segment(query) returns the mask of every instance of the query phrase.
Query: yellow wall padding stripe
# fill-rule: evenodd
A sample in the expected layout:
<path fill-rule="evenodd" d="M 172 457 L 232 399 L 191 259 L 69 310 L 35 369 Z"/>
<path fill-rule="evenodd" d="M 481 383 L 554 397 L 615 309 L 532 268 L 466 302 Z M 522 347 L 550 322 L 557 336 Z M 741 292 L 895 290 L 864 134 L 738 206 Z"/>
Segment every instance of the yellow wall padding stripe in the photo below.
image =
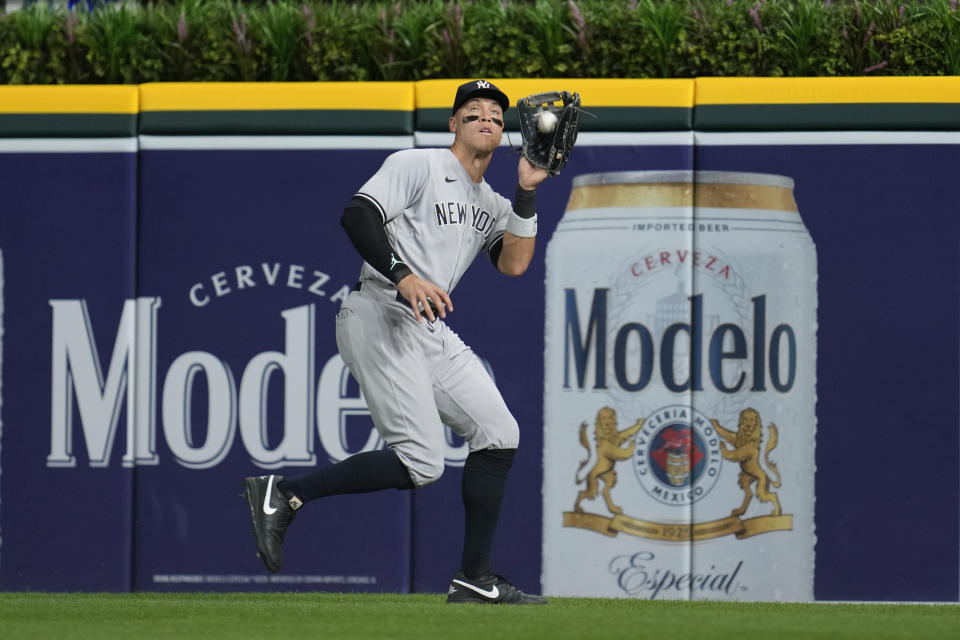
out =
<path fill-rule="evenodd" d="M 900 103 L 960 103 L 960 77 L 845 77 L 838 78 L 696 78 L 696 101 L 697 105 L 722 104 L 813 104 Z"/>
<path fill-rule="evenodd" d="M 534 93 L 563 90 L 580 94 L 584 109 L 591 107 L 683 107 L 692 108 L 694 103 L 694 81 L 690 79 L 592 79 L 570 78 L 548 79 L 491 79 L 490 82 L 507 94 L 513 107 L 518 99 Z M 451 80 L 425 80 L 416 83 L 416 107 L 421 108 L 451 108 L 457 88 L 471 79 L 455 79 Z"/>
<path fill-rule="evenodd" d="M 67 114 L 93 113 L 100 114 L 137 114 L 139 110 L 139 87 L 128 85 L 23 85 L 11 86 L 0 86 L 0 113 Z"/>
<path fill-rule="evenodd" d="M 299 83 L 147 83 L 140 86 L 142 111 L 206 111 L 279 110 L 399 110 L 412 111 L 414 107 L 413 83 L 405 82 L 303 82 Z"/>
<path fill-rule="evenodd" d="M 143 111 L 330 109 L 399 110 L 450 108 L 457 87 L 468 79 L 448 79 L 415 82 L 218 83 L 149 83 L 141 85 L 48 85 L 0 86 L 0 113 L 68 114 L 73 113 L 134 114 Z M 585 107 L 693 107 L 695 92 L 697 105 L 780 104 L 937 103 L 960 103 L 960 76 L 939 77 L 761 78 L 635 79 L 489 79 L 509 95 L 513 105 L 519 97 L 543 91 L 564 90 L 580 92 Z"/>

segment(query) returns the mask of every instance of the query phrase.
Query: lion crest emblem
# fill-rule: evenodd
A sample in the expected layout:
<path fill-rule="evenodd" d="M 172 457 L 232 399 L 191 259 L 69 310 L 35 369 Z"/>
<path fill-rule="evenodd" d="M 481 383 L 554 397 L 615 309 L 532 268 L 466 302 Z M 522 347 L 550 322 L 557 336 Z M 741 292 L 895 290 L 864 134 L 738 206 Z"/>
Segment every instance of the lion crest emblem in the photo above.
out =
<path fill-rule="evenodd" d="M 778 444 L 778 429 L 773 423 L 768 424 L 765 444 L 763 422 L 757 409 L 745 408 L 740 411 L 736 430 L 729 430 L 702 412 L 684 405 L 663 406 L 627 429 L 618 429 L 617 412 L 609 407 L 603 407 L 596 413 L 593 443 L 589 439 L 588 422 L 579 425 L 579 442 L 587 451 L 587 458 L 581 461 L 575 475 L 578 492 L 572 510 L 563 512 L 563 526 L 588 530 L 610 537 L 623 533 L 641 538 L 680 543 L 687 543 L 731 536 L 742 539 L 762 534 L 793 530 L 793 515 L 782 513 L 779 497 L 774 490 L 781 487 L 781 474 L 769 456 Z M 689 523 L 678 524 L 675 520 L 654 521 L 642 510 L 637 517 L 625 514 L 623 509 L 612 501 L 611 492 L 617 483 L 616 464 L 627 459 L 633 459 L 639 483 L 651 499 L 670 506 L 685 507 Z M 743 502 L 727 516 L 705 521 L 693 521 L 689 505 L 706 494 L 720 475 L 722 460 L 739 464 L 738 484 L 743 493 Z M 611 516 L 583 511 L 582 502 L 595 500 L 601 493 Z M 772 503 L 773 513 L 742 519 L 755 497 L 759 503 Z"/>
<path fill-rule="evenodd" d="M 725 441 L 721 446 L 721 453 L 724 459 L 739 463 L 741 469 L 738 479 L 739 485 L 744 493 L 743 503 L 731 512 L 733 516 L 743 516 L 755 494 L 750 488 L 756 483 L 756 498 L 763 503 L 772 502 L 774 507 L 773 516 L 781 516 L 781 508 L 778 497 L 769 487 L 779 488 L 781 484 L 781 476 L 775 464 L 770 461 L 769 454 L 777 446 L 778 432 L 776 427 L 772 422 L 768 427 L 770 438 L 764 452 L 764 463 L 777 477 L 772 483 L 766 472 L 760 464 L 760 455 L 763 427 L 760 415 L 755 409 L 749 408 L 740 411 L 737 431 L 733 432 L 722 427 L 716 419 L 712 420 L 713 426 Z"/>
<path fill-rule="evenodd" d="M 610 512 L 616 515 L 623 514 L 623 509 L 613 503 L 610 493 L 618 480 L 614 468 L 617 462 L 630 458 L 633 452 L 628 443 L 642 427 L 643 419 L 638 420 L 633 426 L 623 430 L 618 430 L 617 415 L 615 410 L 605 406 L 599 410 L 596 416 L 594 437 L 596 445 L 592 449 L 587 436 L 588 425 L 585 421 L 580 425 L 579 436 L 580 443 L 587 451 L 588 457 L 580 463 L 575 478 L 578 485 L 586 483 L 586 487 L 578 493 L 573 512 L 582 513 L 581 501 L 585 499 L 594 500 L 600 491 L 599 484 L 603 483 L 602 495 Z M 595 461 L 584 479 L 581 474 L 591 460 Z"/>

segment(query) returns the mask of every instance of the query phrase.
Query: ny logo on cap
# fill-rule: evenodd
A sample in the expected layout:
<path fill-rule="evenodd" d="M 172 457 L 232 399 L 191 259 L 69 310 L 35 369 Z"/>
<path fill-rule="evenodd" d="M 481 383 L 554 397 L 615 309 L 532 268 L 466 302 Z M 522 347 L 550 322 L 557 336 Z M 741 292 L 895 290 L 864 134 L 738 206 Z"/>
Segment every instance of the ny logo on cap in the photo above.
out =
<path fill-rule="evenodd" d="M 483 80 L 478 80 L 477 83 L 477 87 L 481 89 L 484 89 L 489 88 L 490 84 L 487 82 Z"/>

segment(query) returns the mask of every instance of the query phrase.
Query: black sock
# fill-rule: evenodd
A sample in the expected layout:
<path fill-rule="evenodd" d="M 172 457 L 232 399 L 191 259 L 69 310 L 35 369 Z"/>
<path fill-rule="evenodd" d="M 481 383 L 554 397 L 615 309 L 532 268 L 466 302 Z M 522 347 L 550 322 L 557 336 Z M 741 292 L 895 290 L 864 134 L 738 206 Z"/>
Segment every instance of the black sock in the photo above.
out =
<path fill-rule="evenodd" d="M 321 497 L 334 495 L 371 492 L 389 488 L 404 489 L 413 489 L 414 485 L 405 466 L 391 449 L 385 449 L 356 454 L 334 465 L 317 469 L 304 475 L 284 480 L 277 484 L 278 489 L 288 495 L 295 496 L 305 503 Z"/>
<path fill-rule="evenodd" d="M 491 570 L 490 558 L 493 539 L 505 490 L 507 477 L 515 454 L 516 449 L 487 449 L 470 453 L 464 467 L 462 486 L 462 495 L 465 512 L 465 533 L 461 569 L 467 577 L 474 578 L 483 575 Z"/>

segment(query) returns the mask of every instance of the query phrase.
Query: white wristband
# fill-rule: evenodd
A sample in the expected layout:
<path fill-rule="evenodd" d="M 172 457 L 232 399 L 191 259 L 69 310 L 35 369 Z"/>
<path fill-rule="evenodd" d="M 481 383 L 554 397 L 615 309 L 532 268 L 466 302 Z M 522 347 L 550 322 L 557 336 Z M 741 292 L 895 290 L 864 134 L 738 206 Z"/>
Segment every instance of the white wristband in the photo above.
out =
<path fill-rule="evenodd" d="M 535 214 L 529 218 L 522 218 L 511 210 L 506 227 L 506 230 L 515 236 L 525 238 L 535 237 L 537 234 L 537 215 Z"/>

